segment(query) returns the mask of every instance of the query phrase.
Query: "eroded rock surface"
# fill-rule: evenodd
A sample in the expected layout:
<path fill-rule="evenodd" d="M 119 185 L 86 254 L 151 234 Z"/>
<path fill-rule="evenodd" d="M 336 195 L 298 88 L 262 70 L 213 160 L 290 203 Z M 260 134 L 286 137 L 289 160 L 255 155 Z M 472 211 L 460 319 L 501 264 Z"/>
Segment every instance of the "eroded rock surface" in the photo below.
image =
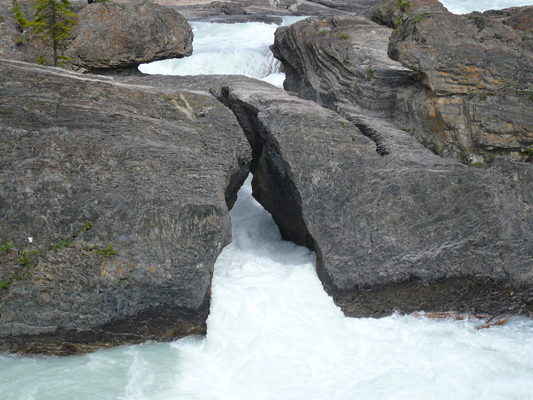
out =
<path fill-rule="evenodd" d="M 210 285 L 214 262 L 223 247 L 231 241 L 231 225 L 228 209 L 236 200 L 236 192 L 248 173 L 251 156 L 250 147 L 232 113 L 209 94 L 180 90 L 170 82 L 163 88 L 119 83 L 110 78 L 94 77 L 29 64 L 0 60 L 0 238 L 4 245 L 11 241 L 13 248 L 0 251 L 0 349 L 27 352 L 71 353 L 109 345 L 148 340 L 169 340 L 191 334 L 203 334 L 209 309 Z"/>
<path fill-rule="evenodd" d="M 533 143 L 533 32 L 523 29 L 533 29 L 533 19 L 526 21 L 533 7 L 520 9 L 516 14 L 524 14 L 520 23 L 514 24 L 511 16 L 504 20 L 475 15 L 455 15 L 450 13 L 424 14 L 409 19 L 392 35 L 389 47 L 389 55 L 403 65 L 422 74 L 422 81 L 430 90 L 430 95 L 435 96 L 434 111 L 442 122 L 442 132 L 433 131 L 447 145 L 456 144 L 462 147 L 471 147 L 484 149 L 519 150 Z"/>
<path fill-rule="evenodd" d="M 377 145 L 351 123 L 332 111 L 251 79 L 228 77 L 186 77 L 179 81 L 185 87 L 209 90 L 233 110 L 251 144 L 254 156 L 252 163 L 254 196 L 271 212 L 284 237 L 317 251 L 317 270 L 325 288 L 349 316 L 382 316 L 397 310 L 404 312 L 419 310 L 453 310 L 467 312 L 520 313 L 533 309 L 533 215 L 530 205 L 533 199 L 531 164 L 500 160 L 489 170 L 470 168 L 454 160 L 438 157 L 406 133 L 382 121 L 370 118 L 365 123 L 378 131 L 389 152 L 385 157 L 378 154 Z M 144 77 L 139 81 L 156 86 L 165 86 L 168 77 Z"/>
<path fill-rule="evenodd" d="M 285 88 L 342 113 L 348 108 L 350 113 L 368 114 L 387 119 L 415 136 L 438 152 L 447 151 L 456 155 L 460 150 L 505 153 L 522 151 L 533 143 L 533 91 L 531 73 L 533 54 L 531 45 L 532 33 L 522 29 L 529 25 L 530 8 L 515 9 L 491 18 L 477 15 L 461 16 L 451 14 L 438 2 L 430 0 L 411 1 L 412 8 L 403 16 L 391 4 L 377 9 L 373 19 L 390 27 L 378 26 L 362 18 L 341 16 L 301 21 L 288 27 L 278 28 L 272 49 L 276 57 L 281 60 L 287 73 Z"/>
<path fill-rule="evenodd" d="M 78 25 L 73 27 L 72 36 L 60 53 L 69 59 L 59 59 L 65 68 L 84 73 L 113 74 L 139 74 L 137 67 L 141 64 L 164 59 L 185 57 L 192 54 L 193 33 L 191 28 L 183 16 L 173 9 L 150 2 L 123 4 L 107 2 L 84 5 L 78 13 Z M 2 58 L 35 63 L 39 56 L 43 56 L 51 66 L 53 62 L 51 46 L 33 34 L 31 29 L 24 31 L 14 19 L 8 9 L 4 8 L 0 10 L 0 29 L 3 34 L 0 40 L 0 54 Z"/>
<path fill-rule="evenodd" d="M 192 54 L 192 46 L 193 36 L 191 28 L 183 16 L 174 10 L 152 3 L 148 2 L 140 4 L 129 4 L 125 5 L 109 3 L 95 3 L 87 5 L 78 13 L 79 23 L 73 35 L 73 39 L 65 50 L 65 55 L 71 58 L 70 64 L 73 69 L 82 72 L 92 72 L 99 73 L 111 70 L 136 69 L 139 64 L 165 59 L 186 57 Z"/>

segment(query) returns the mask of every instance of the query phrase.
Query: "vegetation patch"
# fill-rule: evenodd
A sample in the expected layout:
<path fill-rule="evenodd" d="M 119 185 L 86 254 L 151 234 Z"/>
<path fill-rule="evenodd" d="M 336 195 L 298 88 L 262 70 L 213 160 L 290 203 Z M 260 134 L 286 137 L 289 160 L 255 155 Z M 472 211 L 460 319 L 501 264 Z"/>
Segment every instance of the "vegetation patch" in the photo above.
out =
<path fill-rule="evenodd" d="M 411 8 L 411 3 L 407 0 L 397 0 L 395 7 L 395 11 L 399 11 L 400 13 L 400 17 L 396 20 L 396 24 L 399 25 L 403 25 L 405 21 L 406 17 L 404 16 L 407 14 L 407 10 Z"/>
<path fill-rule="evenodd" d="M 411 20 L 411 24 L 415 24 L 419 22 L 426 17 L 429 16 L 429 13 L 423 13 L 416 16 Z"/>
<path fill-rule="evenodd" d="M 516 91 L 517 96 L 518 95 L 525 96 L 529 99 L 527 100 L 533 101 L 533 92 L 521 91 Z"/>
<path fill-rule="evenodd" d="M 373 79 L 374 75 L 374 69 L 373 71 L 372 67 L 369 67 L 366 71 L 366 77 L 367 81 L 369 81 Z"/>
<path fill-rule="evenodd" d="M 105 248 L 101 248 L 101 247 L 96 245 L 90 246 L 85 246 L 86 250 L 94 253 L 102 257 L 103 258 L 112 258 L 118 254 L 111 244 L 108 244 Z"/>
<path fill-rule="evenodd" d="M 524 148 L 521 152 L 521 157 L 527 161 L 533 161 L 533 145 L 532 145 Z"/>
<path fill-rule="evenodd" d="M 320 35 L 321 34 L 326 32 L 326 30 L 325 29 L 321 29 L 321 30 L 313 32 L 312 36 Z"/>
<path fill-rule="evenodd" d="M 55 251 L 62 247 L 68 248 L 72 242 L 74 240 L 68 239 L 54 245 L 52 249 Z"/>

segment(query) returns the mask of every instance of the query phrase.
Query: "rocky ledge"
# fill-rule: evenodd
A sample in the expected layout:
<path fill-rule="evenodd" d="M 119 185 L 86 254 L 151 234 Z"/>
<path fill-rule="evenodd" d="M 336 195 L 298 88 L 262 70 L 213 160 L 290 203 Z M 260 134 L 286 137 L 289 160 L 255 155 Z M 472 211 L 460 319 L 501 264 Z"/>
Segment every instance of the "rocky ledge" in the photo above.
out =
<path fill-rule="evenodd" d="M 199 77 L 146 76 L 116 79 L 95 77 L 1 60 L 0 229 L 2 242 L 0 270 L 0 345 L 3 350 L 68 354 L 116 344 L 155 340 L 169 340 L 189 334 L 204 334 L 214 260 L 232 236 L 228 211 L 249 169 L 254 173 L 254 196 L 271 212 L 284 238 L 317 251 L 317 271 L 325 289 L 348 316 L 378 316 L 420 310 L 521 314 L 533 310 L 533 176 L 530 163 L 498 160 L 488 169 L 470 168 L 455 160 L 438 157 L 405 132 L 388 123 L 367 116 L 363 125 L 378 133 L 382 144 L 354 123 L 317 104 L 253 79 L 229 76 Z"/>
<path fill-rule="evenodd" d="M 62 354 L 91 350 L 98 347 L 149 340 L 169 340 L 192 334 L 204 334 L 209 307 L 211 278 L 215 261 L 222 248 L 231 241 L 231 224 L 228 212 L 236 198 L 236 192 L 248 174 L 251 157 L 250 147 L 232 113 L 210 95 L 168 87 L 160 88 L 119 83 L 103 77 L 90 77 L 57 69 L 10 61 L 0 60 L 0 350 Z"/>
<path fill-rule="evenodd" d="M 278 29 L 272 50 L 277 58 L 281 60 L 287 73 L 285 88 L 297 92 L 301 97 L 314 100 L 345 115 L 369 115 L 385 118 L 397 127 L 409 132 L 436 152 L 455 155 L 468 159 L 470 152 L 484 154 L 484 159 L 471 156 L 470 161 L 487 162 L 497 155 L 516 156 L 528 151 L 533 143 L 533 32 L 532 7 L 518 8 L 484 14 L 456 15 L 450 13 L 436 0 L 414 0 L 405 14 L 401 14 L 391 2 L 377 9 L 372 17 L 379 25 L 364 18 L 343 16 L 311 19 Z"/>

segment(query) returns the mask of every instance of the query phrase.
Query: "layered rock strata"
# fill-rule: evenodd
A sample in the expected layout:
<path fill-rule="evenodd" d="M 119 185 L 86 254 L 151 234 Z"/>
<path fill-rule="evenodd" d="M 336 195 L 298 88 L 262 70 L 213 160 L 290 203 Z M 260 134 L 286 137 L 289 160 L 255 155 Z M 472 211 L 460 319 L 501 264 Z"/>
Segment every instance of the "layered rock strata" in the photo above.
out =
<path fill-rule="evenodd" d="M 494 19 L 474 15 L 460 16 L 451 14 L 437 1 L 411 1 L 412 7 L 404 16 L 392 6 L 378 8 L 374 15 L 374 20 L 392 27 L 379 26 L 361 18 L 341 16 L 324 19 L 311 19 L 278 29 L 272 50 L 277 58 L 281 60 L 287 73 L 285 88 L 341 112 L 346 109 L 364 116 L 369 110 L 371 115 L 385 118 L 412 134 L 439 153 L 446 151 L 456 154 L 460 151 L 494 152 L 505 154 L 523 151 L 533 143 L 533 91 L 531 73 L 533 54 L 530 42 L 533 37 L 530 31 L 522 30 L 529 24 L 529 8 L 516 9 Z"/>
<path fill-rule="evenodd" d="M 103 77 L 94 77 L 23 63 L 0 60 L 0 350 L 62 354 L 89 350 L 102 346 L 153 340 L 172 340 L 186 335 L 205 333 L 213 265 L 222 248 L 231 241 L 231 224 L 228 210 L 234 203 L 237 191 L 248 173 L 251 156 L 250 147 L 232 113 L 210 95 L 167 87 L 162 88 L 119 83 Z"/>
<path fill-rule="evenodd" d="M 533 311 L 533 175 L 529 163 L 497 160 L 490 169 L 473 169 L 454 160 L 438 157 L 405 132 L 384 121 L 349 110 L 344 112 L 354 123 L 327 109 L 254 79 L 228 76 L 200 77 L 147 76 L 116 79 L 84 75 L 2 60 L 0 79 L 0 228 L 2 244 L 0 270 L 0 341 L 2 350 L 67 354 L 113 344 L 177 338 L 187 334 L 204 333 L 213 263 L 231 235 L 228 211 L 249 168 L 253 173 L 254 196 L 271 212 L 284 238 L 317 251 L 317 272 L 326 290 L 348 316 L 377 316 L 421 310 L 520 314 Z"/>

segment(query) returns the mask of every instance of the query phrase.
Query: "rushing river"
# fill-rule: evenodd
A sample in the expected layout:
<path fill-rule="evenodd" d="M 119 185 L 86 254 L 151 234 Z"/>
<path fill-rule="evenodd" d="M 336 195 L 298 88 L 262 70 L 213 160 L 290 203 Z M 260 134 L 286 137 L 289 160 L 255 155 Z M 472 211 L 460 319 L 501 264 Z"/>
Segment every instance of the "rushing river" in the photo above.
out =
<path fill-rule="evenodd" d="M 212 304 L 206 339 L 186 338 L 173 343 L 126 346 L 69 358 L 0 356 L 0 400 L 108 400 L 317 400 L 446 399 L 533 400 L 533 320 L 514 317 L 506 325 L 475 331 L 476 321 L 438 321 L 412 317 L 392 316 L 376 320 L 346 318 L 325 293 L 316 275 L 314 254 L 306 249 L 281 240 L 278 229 L 268 214 L 252 198 L 248 181 L 239 193 L 239 198 L 231 213 L 234 242 L 225 248 L 216 263 L 212 289 Z M 172 60 L 144 66 L 146 73 L 239 73 L 271 81 L 279 85 L 283 78 L 267 51 L 276 27 L 264 24 L 220 25 L 194 22 L 196 61 Z M 500 8 L 523 4 L 502 0 L 493 2 L 443 2 L 453 12 L 465 12 L 473 9 Z M 235 53 L 229 42 L 244 53 Z M 220 57 L 214 63 L 211 56 Z"/>

